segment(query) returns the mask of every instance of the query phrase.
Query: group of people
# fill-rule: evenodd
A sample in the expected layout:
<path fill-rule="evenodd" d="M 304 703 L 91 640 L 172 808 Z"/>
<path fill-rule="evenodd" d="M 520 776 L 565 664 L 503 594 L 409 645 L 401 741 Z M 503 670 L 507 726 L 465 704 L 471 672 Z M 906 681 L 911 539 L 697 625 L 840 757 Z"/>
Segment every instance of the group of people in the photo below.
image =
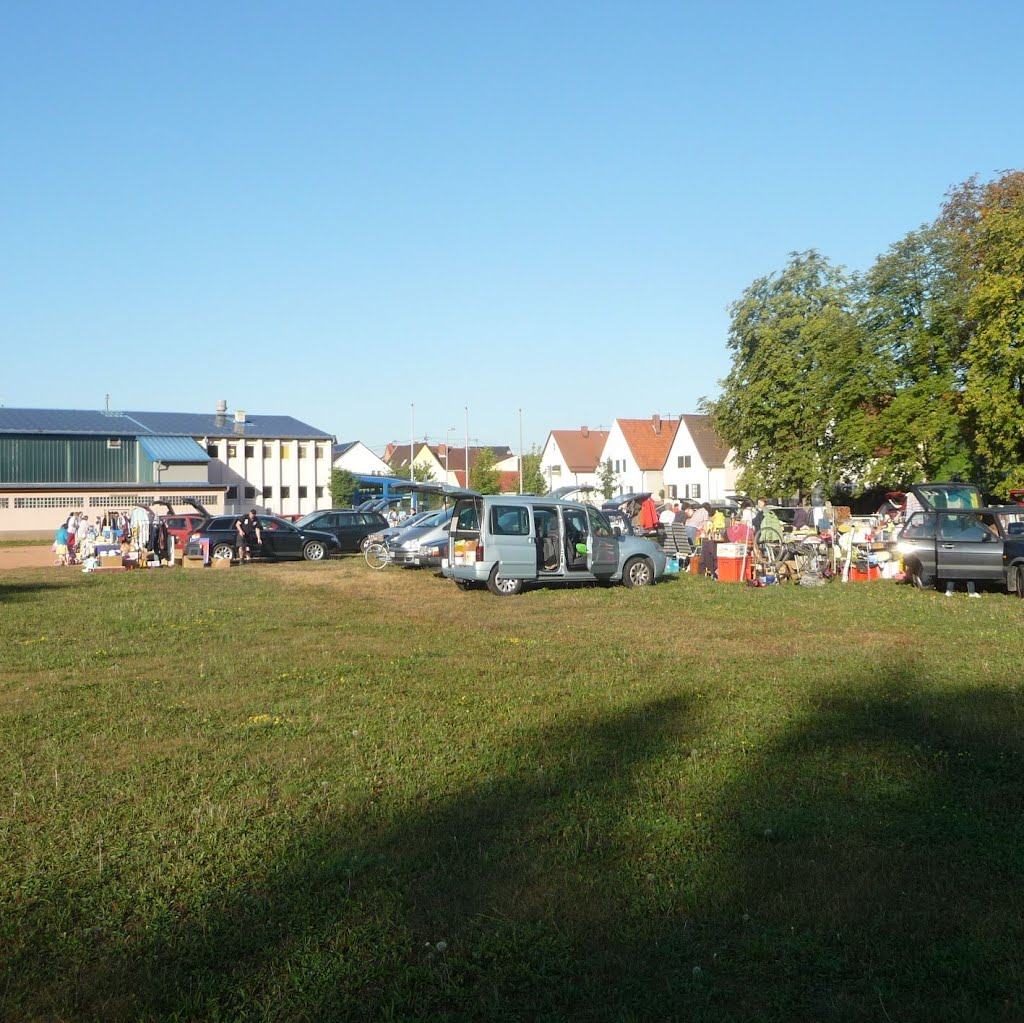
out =
<path fill-rule="evenodd" d="M 134 567 L 139 563 L 142 552 L 148 552 L 161 561 L 169 558 L 169 538 L 165 524 L 149 508 L 138 505 L 130 511 L 111 511 L 90 521 L 89 514 L 75 510 L 60 524 L 55 533 L 53 548 L 58 565 L 82 564 L 87 572 L 99 566 L 95 548 L 100 544 L 116 546 L 121 555 L 123 567 Z"/>

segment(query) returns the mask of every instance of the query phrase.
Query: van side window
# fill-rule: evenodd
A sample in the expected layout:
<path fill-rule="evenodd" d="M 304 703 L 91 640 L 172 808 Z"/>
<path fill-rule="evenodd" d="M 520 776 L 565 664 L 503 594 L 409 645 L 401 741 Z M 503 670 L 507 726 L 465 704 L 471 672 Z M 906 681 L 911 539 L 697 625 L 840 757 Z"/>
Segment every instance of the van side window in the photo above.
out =
<path fill-rule="evenodd" d="M 492 505 L 490 512 L 490 531 L 492 535 L 521 536 L 530 535 L 529 515 L 526 507 L 520 506 L 512 506 Z"/>
<path fill-rule="evenodd" d="M 609 537 L 615 534 L 609 522 L 603 514 L 598 510 L 589 506 L 587 512 L 590 523 L 591 531 L 594 536 L 604 536 Z"/>

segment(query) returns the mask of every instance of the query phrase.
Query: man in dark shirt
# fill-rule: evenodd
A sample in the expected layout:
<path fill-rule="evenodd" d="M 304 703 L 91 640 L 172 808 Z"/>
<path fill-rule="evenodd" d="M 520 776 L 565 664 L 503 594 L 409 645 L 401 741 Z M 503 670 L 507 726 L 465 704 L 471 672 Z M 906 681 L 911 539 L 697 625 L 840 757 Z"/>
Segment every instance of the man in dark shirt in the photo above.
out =
<path fill-rule="evenodd" d="M 238 557 L 239 561 L 252 561 L 252 548 L 262 546 L 262 532 L 254 509 L 250 509 L 249 513 L 235 521 L 235 528 L 238 535 L 237 543 Z"/>

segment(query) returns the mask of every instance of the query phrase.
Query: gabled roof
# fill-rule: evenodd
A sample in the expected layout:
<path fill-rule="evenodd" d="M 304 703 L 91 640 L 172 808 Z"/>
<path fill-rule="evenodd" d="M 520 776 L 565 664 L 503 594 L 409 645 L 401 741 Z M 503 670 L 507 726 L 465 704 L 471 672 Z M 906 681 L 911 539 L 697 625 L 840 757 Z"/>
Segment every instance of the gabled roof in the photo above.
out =
<path fill-rule="evenodd" d="M 335 460 L 343 455 L 359 442 L 353 441 L 351 442 L 345 442 L 337 443 L 332 446 L 332 460 Z"/>
<path fill-rule="evenodd" d="M 288 416 L 246 415 L 245 422 L 236 422 L 233 414 L 120 411 L 1 408 L 0 413 L 0 433 L 53 435 L 135 436 L 152 435 L 188 437 L 235 437 L 301 439 L 331 439 L 331 435 Z"/>
<path fill-rule="evenodd" d="M 724 467 L 730 448 L 714 430 L 708 415 L 694 414 L 686 414 L 681 416 L 681 420 L 685 425 L 705 466 L 710 467 Z"/>
<path fill-rule="evenodd" d="M 667 420 L 653 417 L 645 419 L 617 419 L 616 421 L 633 455 L 637 468 L 643 471 L 663 470 L 678 429 L 679 420 Z"/>
<path fill-rule="evenodd" d="M 580 430 L 552 430 L 551 435 L 563 457 L 568 471 L 576 473 L 588 473 L 596 470 L 601 454 L 609 434 L 607 430 L 592 430 L 584 427 Z"/>
<path fill-rule="evenodd" d="M 513 456 L 512 448 L 505 446 L 499 446 L 483 445 L 481 446 L 472 446 L 468 449 L 469 453 L 469 469 L 474 466 L 481 452 L 489 448 L 493 453 L 497 463 Z M 466 448 L 449 447 L 448 452 L 448 469 L 454 472 L 466 469 Z"/>

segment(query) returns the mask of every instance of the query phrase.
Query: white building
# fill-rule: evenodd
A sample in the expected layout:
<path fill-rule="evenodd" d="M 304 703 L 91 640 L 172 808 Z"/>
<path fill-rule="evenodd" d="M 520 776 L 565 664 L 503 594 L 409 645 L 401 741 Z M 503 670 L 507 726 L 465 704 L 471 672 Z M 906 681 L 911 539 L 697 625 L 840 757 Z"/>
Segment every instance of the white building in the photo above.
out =
<path fill-rule="evenodd" d="M 689 414 L 680 417 L 678 427 L 665 464 L 663 477 L 667 498 L 715 501 L 734 494 L 737 472 L 731 458 L 729 448 L 714 431 L 707 415 Z"/>
<path fill-rule="evenodd" d="M 577 430 L 554 430 L 550 432 L 541 455 L 540 469 L 548 483 L 549 490 L 572 485 L 581 486 L 588 485 L 599 487 L 597 469 L 609 434 L 608 430 L 592 430 L 584 426 Z"/>
<path fill-rule="evenodd" d="M 332 445 L 332 468 L 347 471 L 355 475 L 391 475 L 391 467 L 359 440 Z"/>
<path fill-rule="evenodd" d="M 610 461 L 616 478 L 614 489 L 616 494 L 635 492 L 651 492 L 656 498 L 660 496 L 665 484 L 664 475 L 665 465 L 679 425 L 679 420 L 664 419 L 659 415 L 653 415 L 648 419 L 615 419 L 599 459 L 601 463 Z"/>

